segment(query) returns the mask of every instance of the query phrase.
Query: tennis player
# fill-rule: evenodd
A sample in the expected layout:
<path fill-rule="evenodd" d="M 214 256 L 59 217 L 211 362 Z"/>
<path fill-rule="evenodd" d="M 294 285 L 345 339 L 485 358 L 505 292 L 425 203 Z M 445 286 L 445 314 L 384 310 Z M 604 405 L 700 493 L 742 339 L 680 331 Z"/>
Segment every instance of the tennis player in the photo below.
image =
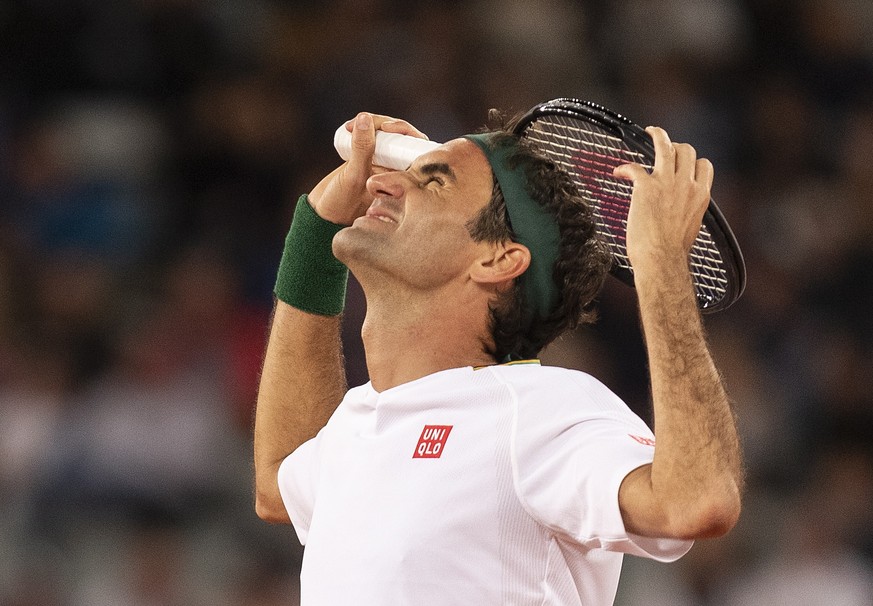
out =
<path fill-rule="evenodd" d="M 292 523 L 305 548 L 301 574 L 302 605 L 604 605 L 613 603 L 624 553 L 672 562 L 690 549 L 693 540 L 728 533 L 739 517 L 742 478 L 741 459 L 733 413 L 704 336 L 686 259 L 709 199 L 714 169 L 688 145 L 672 143 L 663 129 L 649 128 L 657 154 L 652 174 L 637 165 L 620 166 L 615 174 L 634 182 L 627 236 L 649 361 L 656 434 L 598 380 L 582 372 L 540 365 L 534 356 L 563 330 L 587 319 L 610 262 L 595 234 L 592 216 L 567 178 L 505 128 L 453 140 L 418 158 L 406 172 L 372 167 L 376 130 L 422 136 L 411 124 L 363 112 L 353 120 L 351 158 L 298 201 L 276 284 L 277 298 L 259 392 L 255 425 L 256 511 L 269 522 Z M 367 312 L 362 331 L 370 383 L 347 390 L 340 347 L 340 318 L 349 268 L 366 293 Z"/>

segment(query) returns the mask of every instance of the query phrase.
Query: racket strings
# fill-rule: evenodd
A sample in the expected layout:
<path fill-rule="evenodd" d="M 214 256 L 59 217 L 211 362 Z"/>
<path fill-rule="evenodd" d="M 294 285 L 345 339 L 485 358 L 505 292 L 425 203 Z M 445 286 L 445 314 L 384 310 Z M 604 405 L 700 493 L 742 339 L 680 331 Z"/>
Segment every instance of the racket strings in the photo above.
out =
<path fill-rule="evenodd" d="M 614 250 L 623 266 L 629 266 L 624 249 L 624 234 L 626 230 L 627 208 L 632 189 L 631 183 L 615 179 L 612 173 L 615 167 L 623 163 L 644 160 L 639 154 L 632 154 L 625 159 L 616 157 L 617 145 L 621 143 L 617 138 L 567 125 L 557 125 L 541 121 L 536 123 L 534 130 L 529 130 L 527 136 L 536 141 L 553 160 L 574 178 L 581 194 L 591 206 L 606 230 L 604 234 L 614 245 Z"/>
<path fill-rule="evenodd" d="M 621 138 L 604 129 L 586 121 L 565 116 L 546 115 L 529 124 L 524 136 L 536 143 L 542 152 L 572 177 L 582 197 L 591 207 L 597 219 L 599 232 L 609 247 L 618 266 L 632 272 L 632 268 L 627 255 L 626 238 L 627 216 L 633 189 L 631 182 L 613 176 L 613 170 L 618 166 L 629 163 L 638 163 L 651 172 L 653 168 L 650 157 L 629 147 Z M 720 301 L 727 293 L 729 281 L 723 259 L 706 226 L 702 225 L 689 255 L 689 263 L 696 291 L 703 307 L 707 307 Z"/>

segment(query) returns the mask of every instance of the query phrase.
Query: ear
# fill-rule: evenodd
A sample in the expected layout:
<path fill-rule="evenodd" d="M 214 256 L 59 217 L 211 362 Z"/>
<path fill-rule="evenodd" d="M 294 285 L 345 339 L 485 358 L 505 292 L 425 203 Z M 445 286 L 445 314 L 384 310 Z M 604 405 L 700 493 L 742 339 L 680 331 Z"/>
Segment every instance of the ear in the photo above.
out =
<path fill-rule="evenodd" d="M 523 273 L 530 265 L 531 255 L 529 249 L 525 246 L 516 242 L 509 241 L 500 243 L 491 243 L 483 249 L 482 253 L 475 261 L 471 268 L 470 276 L 474 282 L 485 285 L 490 284 L 497 285 L 510 281 Z"/>

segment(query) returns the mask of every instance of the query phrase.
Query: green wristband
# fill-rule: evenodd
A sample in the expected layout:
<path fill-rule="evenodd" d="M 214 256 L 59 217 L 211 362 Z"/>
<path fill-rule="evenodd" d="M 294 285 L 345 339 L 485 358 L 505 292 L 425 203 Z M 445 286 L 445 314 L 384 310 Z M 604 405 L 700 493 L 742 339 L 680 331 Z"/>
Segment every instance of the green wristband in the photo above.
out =
<path fill-rule="evenodd" d="M 309 204 L 308 197 L 304 194 L 297 202 L 290 230 L 286 238 L 284 251 L 280 263 L 274 292 L 278 299 L 300 310 L 319 315 L 332 316 L 341 314 L 344 307 L 348 275 L 348 269 L 332 254 L 332 242 L 334 235 L 347 226 L 336 224 L 321 218 Z"/>

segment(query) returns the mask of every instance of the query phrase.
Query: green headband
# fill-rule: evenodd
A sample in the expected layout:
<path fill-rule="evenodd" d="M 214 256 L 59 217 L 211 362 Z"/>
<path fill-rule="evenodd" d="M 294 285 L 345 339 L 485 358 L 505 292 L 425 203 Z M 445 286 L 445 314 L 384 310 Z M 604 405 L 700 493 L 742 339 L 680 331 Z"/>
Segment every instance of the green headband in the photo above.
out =
<path fill-rule="evenodd" d="M 531 256 L 530 266 L 520 278 L 525 300 L 531 313 L 526 319 L 528 323 L 547 317 L 555 309 L 560 297 L 559 290 L 553 278 L 554 265 L 559 253 L 560 232 L 554 218 L 528 194 L 525 163 L 511 160 L 517 149 L 514 139 L 507 137 L 495 137 L 493 132 L 463 136 L 478 145 L 487 158 L 505 200 L 510 222 L 519 242 L 529 249 Z"/>

